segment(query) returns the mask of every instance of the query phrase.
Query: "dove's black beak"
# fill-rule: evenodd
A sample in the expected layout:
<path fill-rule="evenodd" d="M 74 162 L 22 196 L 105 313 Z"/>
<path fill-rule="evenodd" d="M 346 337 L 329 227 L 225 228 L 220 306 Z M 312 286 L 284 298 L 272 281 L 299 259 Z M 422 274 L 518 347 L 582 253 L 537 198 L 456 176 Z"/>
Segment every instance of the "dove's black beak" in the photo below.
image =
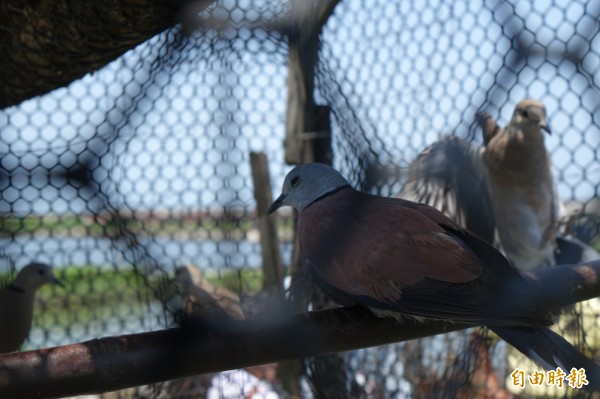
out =
<path fill-rule="evenodd" d="M 285 194 L 281 194 L 269 207 L 268 210 L 268 214 L 270 214 L 274 212 L 281 207 L 286 196 Z"/>
<path fill-rule="evenodd" d="M 547 123 L 548 122 L 542 121 L 539 125 L 541 129 L 545 131 L 550 135 L 552 134 L 552 133 Z"/>
<path fill-rule="evenodd" d="M 55 277 L 53 277 L 52 280 L 53 283 L 63 288 L 65 288 L 65 285 L 59 280 Z"/>

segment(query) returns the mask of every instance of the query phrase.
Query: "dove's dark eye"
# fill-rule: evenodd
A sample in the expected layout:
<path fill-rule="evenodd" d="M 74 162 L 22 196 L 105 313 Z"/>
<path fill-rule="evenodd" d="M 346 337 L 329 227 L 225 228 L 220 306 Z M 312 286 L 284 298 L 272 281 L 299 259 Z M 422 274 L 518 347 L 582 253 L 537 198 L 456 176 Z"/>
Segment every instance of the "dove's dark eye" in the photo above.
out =
<path fill-rule="evenodd" d="M 38 270 L 38 272 L 39 275 L 44 275 L 45 273 L 46 272 L 42 269 Z"/>
<path fill-rule="evenodd" d="M 299 177 L 297 176 L 296 176 L 292 178 L 291 183 L 291 187 L 296 186 L 299 181 Z"/>
<path fill-rule="evenodd" d="M 523 110 L 522 112 L 522 116 L 525 118 L 529 118 L 529 112 L 527 110 Z"/>

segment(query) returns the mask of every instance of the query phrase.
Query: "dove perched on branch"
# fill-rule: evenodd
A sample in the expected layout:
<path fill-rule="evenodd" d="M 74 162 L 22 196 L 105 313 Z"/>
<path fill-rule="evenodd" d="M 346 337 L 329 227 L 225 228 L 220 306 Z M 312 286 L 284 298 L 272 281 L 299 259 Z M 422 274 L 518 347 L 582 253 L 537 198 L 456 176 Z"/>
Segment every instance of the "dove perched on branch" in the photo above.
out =
<path fill-rule="evenodd" d="M 249 397 L 253 393 L 260 394 L 270 398 L 279 398 L 270 385 L 274 381 L 277 370 L 277 364 L 267 364 L 221 373 L 189 377 L 172 381 L 168 384 L 168 391 L 172 397 L 189 397 L 193 392 L 196 396 L 210 398 L 227 396 L 224 391 L 233 391 L 236 397 Z M 208 322 L 245 318 L 245 314 L 240 304 L 240 298 L 236 293 L 225 288 L 214 285 L 207 280 L 200 269 L 192 265 L 186 265 L 175 269 L 175 282 L 181 288 L 183 299 L 183 310 L 187 316 Z"/>
<path fill-rule="evenodd" d="M 369 195 L 354 190 L 339 172 L 324 164 L 306 164 L 293 168 L 285 178 L 281 194 L 269 208 L 269 213 L 287 204 L 298 211 L 297 232 L 300 256 L 323 291 L 342 306 L 359 305 L 382 317 L 406 317 L 439 319 L 486 326 L 527 356 L 548 370 L 561 367 L 565 370 L 584 367 L 589 377 L 590 387 L 597 391 L 600 387 L 600 365 L 586 357 L 563 338 L 549 329 L 552 310 L 531 295 L 531 284 L 492 245 L 458 225 L 433 207 L 400 199 Z"/>
<path fill-rule="evenodd" d="M 508 258 L 521 270 L 529 270 L 539 267 L 555 265 L 554 252 L 561 206 L 556 187 L 552 174 L 550 157 L 544 145 L 544 133 L 550 133 L 544 105 L 536 100 L 526 99 L 517 104 L 510 123 L 504 128 L 499 127 L 491 117 L 482 115 L 483 123 L 483 135 L 485 146 L 482 157 L 488 172 L 492 207 L 501 244 Z"/>
<path fill-rule="evenodd" d="M 200 269 L 191 265 L 186 265 L 176 269 L 175 274 L 175 282 L 181 287 L 183 296 L 183 309 L 187 315 L 208 320 L 239 319 L 244 319 L 244 313 L 240 305 L 240 299 L 237 294 L 225 288 L 211 284 L 204 276 Z"/>
<path fill-rule="evenodd" d="M 45 264 L 39 263 L 31 263 L 23 268 L 18 274 L 15 280 L 0 290 L 0 353 L 5 353 L 17 351 L 28 337 L 32 322 L 33 311 L 35 294 L 38 288 L 48 283 L 53 283 L 64 287 L 62 283 L 53 276 L 51 267 Z"/>

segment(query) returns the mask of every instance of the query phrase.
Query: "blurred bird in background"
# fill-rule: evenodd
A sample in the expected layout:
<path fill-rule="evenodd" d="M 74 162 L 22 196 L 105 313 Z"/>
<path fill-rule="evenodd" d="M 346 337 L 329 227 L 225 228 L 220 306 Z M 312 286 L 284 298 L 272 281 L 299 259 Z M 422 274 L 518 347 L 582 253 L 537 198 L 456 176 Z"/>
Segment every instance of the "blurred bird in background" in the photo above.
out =
<path fill-rule="evenodd" d="M 438 141 L 432 144 L 422 151 L 409 166 L 407 180 L 396 197 L 415 202 L 427 204 L 436 208 L 462 226 L 467 228 L 489 242 L 494 242 L 495 228 L 494 215 L 490 198 L 488 173 L 481 157 L 482 149 L 475 147 L 465 140 L 454 136 L 444 136 Z"/>
<path fill-rule="evenodd" d="M 22 345 L 28 337 L 32 323 L 35 293 L 42 286 L 49 283 L 53 283 L 58 285 L 64 287 L 62 283 L 55 277 L 50 266 L 42 263 L 33 262 L 27 265 L 19 272 L 15 280 L 0 290 L 0 353 L 6 353 L 19 350 Z"/>
<path fill-rule="evenodd" d="M 241 306 L 239 297 L 235 292 L 231 291 L 226 288 L 214 285 L 207 280 L 200 269 L 192 265 L 186 265 L 176 269 L 174 282 L 181 288 L 183 300 L 182 307 L 186 315 L 201 319 L 212 320 L 234 319 L 238 320 L 244 318 L 244 312 Z"/>
<path fill-rule="evenodd" d="M 559 229 L 563 215 L 562 206 L 552 174 L 551 160 L 544 143 L 544 135 L 550 132 L 544 105 L 537 100 L 525 99 L 516 106 L 511 121 L 505 128 L 501 128 L 494 119 L 483 113 L 478 113 L 477 118 L 482 126 L 484 147 L 480 148 L 461 138 L 447 136 L 432 144 L 419 154 L 409 167 L 408 178 L 397 197 L 434 206 L 461 225 L 476 233 L 489 242 L 497 241 L 511 262 L 522 271 L 558 264 L 575 263 L 597 259 L 600 255 L 584 243 L 573 237 L 560 233 Z"/>
<path fill-rule="evenodd" d="M 555 264 L 554 252 L 562 206 L 553 177 L 550 157 L 545 147 L 544 133 L 550 134 L 544 105 L 536 100 L 526 99 L 517 104 L 509 125 L 502 129 L 490 116 L 482 114 L 483 124 L 483 136 L 485 147 L 482 157 L 488 172 L 490 187 L 490 196 L 500 242 L 508 258 L 521 270 L 530 270 Z"/>
<path fill-rule="evenodd" d="M 199 397 L 220 399 L 229 398 L 264 398 L 275 399 L 281 397 L 273 388 L 277 378 L 277 364 L 266 364 L 220 373 L 184 378 L 170 382 L 167 389 L 172 398 L 177 396 L 178 392 L 184 392 L 188 395 L 193 392 Z M 181 291 L 182 297 L 182 309 L 185 315 L 203 323 L 208 323 L 216 321 L 237 320 L 244 319 L 246 313 L 243 309 L 239 295 L 226 288 L 208 282 L 201 269 L 189 264 L 176 269 L 174 281 Z"/>
<path fill-rule="evenodd" d="M 218 373 L 210 373 L 176 379 L 165 383 L 164 389 L 157 392 L 156 387 L 149 385 L 105 393 L 101 394 L 101 399 L 122 399 L 134 397 L 145 397 L 177 399 L 202 398 L 213 399 L 255 398 L 276 399 L 280 397 L 279 393 L 275 391 L 274 386 L 277 380 L 277 364 L 266 364 Z M 173 300 L 172 306 L 186 328 L 196 327 L 211 328 L 211 323 L 220 323 L 228 321 L 244 319 L 247 312 L 243 309 L 239 295 L 232 290 L 210 283 L 201 269 L 191 264 L 186 264 L 175 269 L 174 277 L 170 282 L 170 288 L 175 288 L 179 293 L 180 300 Z M 211 339 L 200 334 L 197 339 Z"/>

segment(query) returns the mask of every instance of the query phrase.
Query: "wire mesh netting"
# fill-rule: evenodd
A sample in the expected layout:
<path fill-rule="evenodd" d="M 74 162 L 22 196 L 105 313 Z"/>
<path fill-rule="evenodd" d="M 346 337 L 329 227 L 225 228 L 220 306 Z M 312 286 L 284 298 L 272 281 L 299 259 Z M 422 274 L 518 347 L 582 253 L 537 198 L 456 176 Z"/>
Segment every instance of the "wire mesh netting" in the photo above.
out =
<path fill-rule="evenodd" d="M 45 286 L 38 292 L 32 330 L 22 349 L 48 347 L 112 335 L 161 329 L 174 324 L 174 310 L 178 305 L 171 283 L 177 267 L 192 263 L 213 283 L 247 297 L 261 291 L 262 263 L 249 154 L 253 150 L 268 154 L 274 190 L 278 190 L 288 167 L 284 161 L 288 67 L 288 41 L 284 31 L 273 28 L 289 17 L 290 3 L 278 1 L 219 0 L 199 15 L 197 30 L 185 37 L 178 26 L 143 43 L 104 68 L 63 88 L 0 112 L 0 256 L 2 277 L 7 283 L 23 266 L 34 260 L 50 263 L 67 288 Z M 517 102 L 529 96 L 544 101 L 553 133 L 546 138 L 561 199 L 572 209 L 584 209 L 572 230 L 584 241 L 599 248 L 598 197 L 600 193 L 600 3 L 577 1 L 532 2 L 468 1 L 385 2 L 349 0 L 339 3 L 321 32 L 314 93 L 317 103 L 331 108 L 334 164 L 356 188 L 384 195 L 397 194 L 405 178 L 403 171 L 421 150 L 447 133 L 464 137 L 478 145 L 482 142 L 475 112 L 484 110 L 506 126 Z M 458 334 L 353 352 L 336 363 L 352 385 L 337 397 L 421 397 L 433 395 L 474 397 L 454 371 L 475 372 L 464 348 L 473 343 L 473 334 Z M 598 350 L 597 322 L 600 310 L 594 303 L 582 306 L 589 315 L 566 317 L 559 327 L 591 353 Z M 501 344 L 494 346 L 493 361 L 501 382 L 518 394 L 571 396 L 574 391 L 520 390 L 511 385 L 509 373 L 515 368 L 534 369 Z M 290 213 L 277 222 L 286 265 L 291 265 L 293 229 Z M 227 375 L 210 397 L 239 397 L 223 388 L 238 377 Z M 148 396 L 177 396 L 166 387 L 157 387 Z M 286 395 L 275 381 L 277 395 Z M 140 389 L 130 395 L 147 395 Z M 179 393 L 192 386 L 182 384 Z"/>

